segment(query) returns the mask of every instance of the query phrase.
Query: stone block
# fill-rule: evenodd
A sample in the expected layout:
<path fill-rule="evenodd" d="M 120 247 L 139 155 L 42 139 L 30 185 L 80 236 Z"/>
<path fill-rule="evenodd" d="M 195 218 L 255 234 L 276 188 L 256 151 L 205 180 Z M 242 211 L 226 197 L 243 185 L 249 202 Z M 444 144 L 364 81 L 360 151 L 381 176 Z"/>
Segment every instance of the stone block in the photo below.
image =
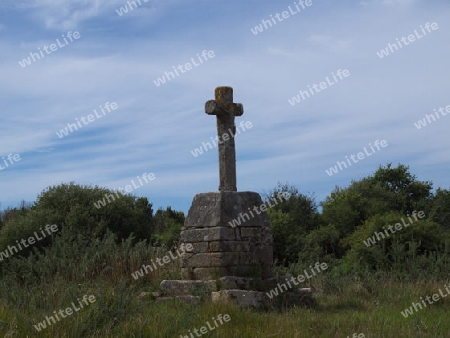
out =
<path fill-rule="evenodd" d="M 224 267 L 204 268 L 198 268 L 190 267 L 188 268 L 181 268 L 181 274 L 182 278 L 188 279 L 199 280 L 211 280 L 216 279 L 222 275 L 224 275 L 229 274 L 228 269 Z"/>
<path fill-rule="evenodd" d="M 209 242 L 197 242 L 193 243 L 185 243 L 187 244 L 191 244 L 192 246 L 192 250 L 186 250 L 186 252 L 190 254 L 193 253 L 205 253 L 209 252 L 208 243 Z"/>
<path fill-rule="evenodd" d="M 240 234 L 242 239 L 249 239 L 249 238 L 253 239 L 260 238 L 262 234 L 262 227 L 246 227 L 240 229 Z"/>
<path fill-rule="evenodd" d="M 182 278 L 186 279 L 201 280 L 215 280 L 223 276 L 237 276 L 241 274 L 245 269 L 249 269 L 251 267 L 231 266 L 226 267 L 213 267 L 205 268 L 199 267 L 195 268 L 193 267 L 185 268 L 181 268 L 181 274 Z"/>
<path fill-rule="evenodd" d="M 165 296 L 173 296 L 188 295 L 198 293 L 203 293 L 207 291 L 211 292 L 217 290 L 216 281 L 212 280 L 163 280 L 160 284 L 160 289 Z"/>
<path fill-rule="evenodd" d="M 263 245 L 266 245 L 273 244 L 273 236 L 269 227 L 247 227 L 245 228 L 240 228 L 240 236 L 241 240 L 247 240 L 245 239 L 255 240 L 259 243 Z"/>
<path fill-rule="evenodd" d="M 254 253 L 257 259 L 257 262 L 265 266 L 269 266 L 272 267 L 273 265 L 273 250 L 271 246 L 270 248 L 266 248 L 262 250 L 256 250 Z"/>
<path fill-rule="evenodd" d="M 259 211 L 259 214 L 252 210 L 255 206 L 258 208 L 263 204 L 260 195 L 255 192 L 249 192 L 221 191 L 219 192 L 213 192 L 197 194 L 194 199 L 190 208 L 184 224 L 184 228 L 205 228 L 219 226 L 231 227 L 229 223 L 236 219 L 241 221 L 240 227 L 263 226 L 268 226 L 270 222 L 267 213 Z"/>
<path fill-rule="evenodd" d="M 250 286 L 253 280 L 253 278 L 240 277 L 232 276 L 224 276 L 219 279 L 219 283 L 220 287 L 221 290 L 230 289 L 241 289 L 246 290 L 250 289 Z"/>
<path fill-rule="evenodd" d="M 195 254 L 185 259 L 184 257 L 182 260 L 182 268 L 197 267 L 224 267 L 228 266 L 239 265 L 239 252 L 217 252 L 215 253 L 201 253 Z"/>
<path fill-rule="evenodd" d="M 185 243 L 196 242 L 202 242 L 230 240 L 236 240 L 236 230 L 230 227 L 212 227 L 214 228 L 194 229 L 188 229 L 181 231 L 181 241 Z"/>
<path fill-rule="evenodd" d="M 209 243 L 209 252 L 246 252 L 250 251 L 250 243 L 247 241 L 215 241 Z"/>

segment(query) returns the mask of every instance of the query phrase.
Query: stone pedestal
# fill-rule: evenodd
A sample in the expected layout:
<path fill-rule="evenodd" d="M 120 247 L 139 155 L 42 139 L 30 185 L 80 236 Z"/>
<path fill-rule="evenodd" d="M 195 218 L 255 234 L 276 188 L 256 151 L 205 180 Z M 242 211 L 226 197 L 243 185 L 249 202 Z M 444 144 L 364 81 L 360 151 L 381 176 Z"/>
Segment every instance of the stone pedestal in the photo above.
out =
<path fill-rule="evenodd" d="M 275 277 L 264 280 L 256 280 L 252 278 L 242 277 L 227 276 L 214 280 L 165 280 L 160 283 L 160 292 L 154 292 L 151 296 L 157 301 L 166 301 L 175 299 L 184 302 L 192 304 L 197 304 L 203 301 L 211 300 L 214 303 L 223 303 L 232 302 L 243 307 L 265 308 L 276 307 L 289 307 L 295 305 L 302 305 L 311 306 L 314 302 L 310 288 L 294 288 L 280 291 L 276 290 L 278 285 L 285 282 L 285 278 L 281 277 Z M 272 289 L 275 289 L 276 293 L 273 293 Z"/>
<path fill-rule="evenodd" d="M 255 192 L 220 191 L 220 192 L 201 193 L 195 196 L 181 232 L 181 241 L 184 246 L 191 244 L 193 249 L 184 253 L 181 257 L 182 263 L 182 278 L 193 280 L 211 280 L 226 276 L 251 277 L 265 279 L 272 276 L 273 253 L 273 237 L 269 227 L 270 223 L 267 213 L 259 208 L 264 204 L 259 194 Z"/>
<path fill-rule="evenodd" d="M 279 283 L 285 283 L 282 277 L 273 277 L 272 269 L 273 259 L 273 237 L 269 227 L 270 222 L 260 197 L 258 193 L 248 192 L 218 191 L 220 192 L 202 193 L 195 196 L 181 232 L 181 245 L 187 250 L 181 254 L 182 275 L 185 280 L 166 280 L 161 283 L 159 292 L 153 295 L 159 301 L 174 299 L 190 303 L 195 303 L 209 299 L 215 302 L 233 302 L 245 307 L 265 308 L 270 306 L 309 305 L 313 302 L 311 290 L 307 288 L 298 289 L 294 288 L 272 295 L 271 290 L 276 289 Z"/>

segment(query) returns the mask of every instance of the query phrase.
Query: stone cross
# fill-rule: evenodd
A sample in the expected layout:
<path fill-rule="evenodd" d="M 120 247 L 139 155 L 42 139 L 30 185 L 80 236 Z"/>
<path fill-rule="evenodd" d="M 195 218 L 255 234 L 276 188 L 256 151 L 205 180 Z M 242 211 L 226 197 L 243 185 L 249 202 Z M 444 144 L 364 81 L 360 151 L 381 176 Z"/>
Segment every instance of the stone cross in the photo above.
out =
<path fill-rule="evenodd" d="M 218 136 L 219 163 L 220 175 L 220 180 L 219 191 L 237 191 L 236 182 L 236 169 L 235 146 L 234 135 L 235 137 L 236 127 L 234 123 L 234 117 L 243 115 L 243 108 L 242 104 L 233 103 L 233 88 L 224 86 L 215 88 L 215 100 L 210 100 L 205 103 L 205 113 L 211 115 L 216 115 Z"/>

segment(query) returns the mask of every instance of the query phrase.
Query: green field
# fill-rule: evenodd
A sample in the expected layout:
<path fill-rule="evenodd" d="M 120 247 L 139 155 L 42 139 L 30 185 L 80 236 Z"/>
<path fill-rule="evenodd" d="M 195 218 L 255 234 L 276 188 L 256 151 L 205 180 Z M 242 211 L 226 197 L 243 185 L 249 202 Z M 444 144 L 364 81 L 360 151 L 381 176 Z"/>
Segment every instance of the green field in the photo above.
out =
<path fill-rule="evenodd" d="M 414 302 L 419 302 L 421 297 L 431 296 L 449 284 L 449 280 L 425 280 L 406 281 L 387 275 L 373 275 L 336 276 L 336 272 L 329 271 L 310 279 L 305 286 L 313 288 L 316 304 L 311 307 L 274 308 L 266 310 L 245 309 L 232 304 L 214 304 L 208 300 L 199 305 L 190 305 L 173 300 L 161 303 L 156 302 L 148 295 L 140 297 L 143 292 L 157 291 L 161 279 L 179 279 L 179 267 L 176 261 L 136 281 L 130 276 L 141 264 L 164 254 L 164 250 L 143 246 L 137 249 L 126 243 L 116 248 L 114 242 L 107 242 L 89 247 L 79 261 L 66 262 L 55 248 L 38 262 L 29 260 L 30 268 L 27 275 L 21 278 L 10 275 L 1 279 L 0 331 L 4 337 L 190 337 L 189 330 L 195 338 L 194 330 L 206 326 L 208 321 L 213 329 L 203 335 L 197 331 L 201 337 L 351 337 L 355 333 L 370 337 L 450 337 L 450 298 L 443 298 L 406 318 L 401 313 Z M 95 296 L 95 302 L 38 332 L 34 326 L 56 311 L 66 308 L 85 294 Z M 219 314 L 231 316 L 231 320 L 215 326 L 213 321 Z M 25 271 L 27 259 L 16 265 Z M 82 249 L 73 248 L 74 252 L 82 256 Z M 52 269 L 43 271 L 48 264 L 52 264 Z"/>

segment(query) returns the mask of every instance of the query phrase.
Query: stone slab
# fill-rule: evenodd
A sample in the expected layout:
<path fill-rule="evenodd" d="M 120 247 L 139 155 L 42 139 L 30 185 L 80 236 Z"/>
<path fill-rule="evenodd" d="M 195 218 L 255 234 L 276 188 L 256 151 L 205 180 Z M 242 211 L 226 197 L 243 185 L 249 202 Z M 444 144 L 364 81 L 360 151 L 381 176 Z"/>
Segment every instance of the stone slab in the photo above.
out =
<path fill-rule="evenodd" d="M 240 238 L 241 240 L 252 239 L 257 239 L 260 243 L 269 244 L 273 244 L 273 236 L 269 227 L 263 226 L 265 227 L 243 227 L 239 229 L 240 231 Z"/>
<path fill-rule="evenodd" d="M 223 276 L 237 276 L 241 275 L 246 270 L 250 270 L 254 267 L 246 266 L 231 266 L 227 267 L 222 267 L 196 268 L 190 267 L 192 268 L 181 268 L 181 274 L 182 278 L 186 279 L 197 280 L 195 279 L 202 280 L 215 280 Z"/>
<path fill-rule="evenodd" d="M 250 251 L 250 242 L 248 241 L 212 241 L 214 242 L 209 242 L 208 248 L 208 252 L 246 252 Z"/>
<path fill-rule="evenodd" d="M 239 289 L 246 290 L 250 289 L 250 286 L 253 280 L 253 278 L 240 277 L 232 276 L 224 276 L 219 279 L 219 283 L 220 287 L 221 290 L 230 289 Z"/>
<path fill-rule="evenodd" d="M 211 228 L 205 228 L 199 229 L 189 228 L 185 228 L 185 230 L 181 230 L 181 240 L 183 243 L 198 242 L 221 241 L 226 240 L 230 240 L 232 241 L 237 239 L 236 234 L 236 230 L 230 227 L 215 227 Z"/>
<path fill-rule="evenodd" d="M 255 192 L 220 191 L 216 192 L 202 193 L 195 195 L 184 224 L 184 228 L 206 228 L 220 226 L 231 227 L 229 223 L 239 219 L 242 221 L 239 227 L 266 226 L 270 224 L 269 218 L 266 212 L 259 211 L 259 214 L 252 210 L 256 207 L 259 208 L 263 203 L 259 194 Z"/>
<path fill-rule="evenodd" d="M 217 290 L 216 281 L 212 280 L 207 281 L 199 280 L 163 280 L 160 284 L 160 289 L 165 296 L 172 296 L 189 295 L 195 293 L 202 293 L 207 291 L 211 292 Z"/>
<path fill-rule="evenodd" d="M 186 258 L 182 258 L 181 268 L 198 267 L 224 267 L 236 265 L 240 264 L 240 252 L 217 252 L 215 253 L 202 253 L 194 254 Z"/>

